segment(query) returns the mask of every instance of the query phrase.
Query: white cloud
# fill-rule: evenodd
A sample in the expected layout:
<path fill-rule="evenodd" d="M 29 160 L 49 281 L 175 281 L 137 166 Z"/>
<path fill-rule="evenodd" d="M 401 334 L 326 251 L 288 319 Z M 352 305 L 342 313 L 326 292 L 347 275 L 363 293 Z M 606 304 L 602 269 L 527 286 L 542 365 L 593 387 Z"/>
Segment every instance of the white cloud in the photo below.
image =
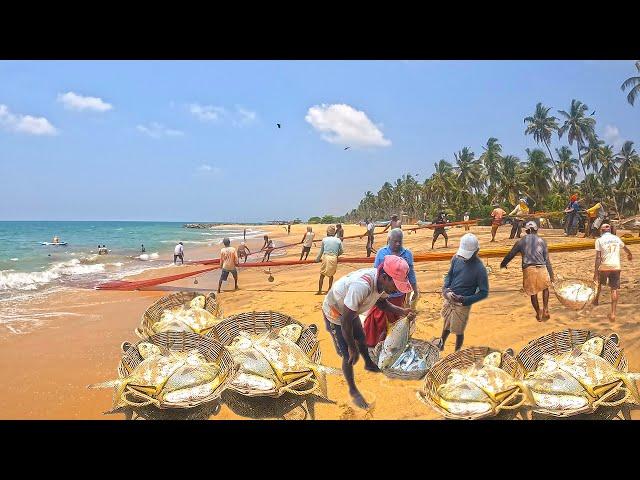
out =
<path fill-rule="evenodd" d="M 382 147 L 391 145 L 391 141 L 385 138 L 380 129 L 369 119 L 365 113 L 345 104 L 335 104 L 329 105 L 323 104 L 310 107 L 304 119 L 318 131 L 323 133 L 322 138 L 331 143 L 343 145 L 370 147 Z"/>
<path fill-rule="evenodd" d="M 203 121 L 214 121 L 219 120 L 222 116 L 226 115 L 226 110 L 222 107 L 215 106 L 209 105 L 202 105 L 195 103 L 189 105 L 189 109 L 190 113 L 194 115 L 199 119 Z"/>
<path fill-rule="evenodd" d="M 256 112 L 250 111 L 238 106 L 236 109 L 237 115 L 239 118 L 238 120 L 234 120 L 234 124 L 241 125 L 247 125 L 255 121 L 257 117 Z"/>
<path fill-rule="evenodd" d="M 156 122 L 152 122 L 147 126 L 141 125 L 137 125 L 136 129 L 141 132 L 148 135 L 153 138 L 159 138 L 167 136 L 181 136 L 185 134 L 181 131 L 167 128 L 163 125 Z"/>
<path fill-rule="evenodd" d="M 91 111 L 104 112 L 113 109 L 112 105 L 97 97 L 83 96 L 72 92 L 68 92 L 63 94 L 58 94 L 57 100 L 63 104 L 66 109 L 80 111 L 88 110 Z"/>
<path fill-rule="evenodd" d="M 231 122 L 235 126 L 247 126 L 257 120 L 257 113 L 239 106 L 235 106 L 235 111 L 219 106 L 197 104 L 196 102 L 188 105 L 189 112 L 202 121 L 209 122 L 226 120 Z"/>
<path fill-rule="evenodd" d="M 622 147 L 624 143 L 624 139 L 620 135 L 619 129 L 614 125 L 605 125 L 604 132 L 603 136 L 606 142 L 613 145 L 614 149 L 618 150 Z"/>
<path fill-rule="evenodd" d="M 207 164 L 203 164 L 197 168 L 197 171 L 202 172 L 209 172 L 215 174 L 220 173 L 221 169 L 217 167 L 211 167 L 213 166 Z"/>
<path fill-rule="evenodd" d="M 34 135 L 56 135 L 58 131 L 45 117 L 34 117 L 30 115 L 13 114 L 6 105 L 0 104 L 0 126 L 9 131 Z"/>

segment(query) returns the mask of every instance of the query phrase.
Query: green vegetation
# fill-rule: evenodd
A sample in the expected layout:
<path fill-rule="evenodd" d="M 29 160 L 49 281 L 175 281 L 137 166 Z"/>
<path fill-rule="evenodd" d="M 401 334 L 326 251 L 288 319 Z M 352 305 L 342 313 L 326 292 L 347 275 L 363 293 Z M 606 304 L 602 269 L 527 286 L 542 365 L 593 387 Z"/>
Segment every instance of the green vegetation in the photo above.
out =
<path fill-rule="evenodd" d="M 596 119 L 583 102 L 573 99 L 568 111 L 558 110 L 561 119 L 549 114 L 550 108 L 538 103 L 533 114 L 524 118 L 525 135 L 531 135 L 538 145 L 545 148 L 525 149 L 525 160 L 511 154 L 504 154 L 497 138 L 489 138 L 479 157 L 467 146 L 454 154 L 454 164 L 442 159 L 434 164 L 434 173 L 422 183 L 407 173 L 393 183 L 385 182 L 376 194 L 368 190 L 358 206 L 343 218 L 349 222 L 356 222 L 366 218 L 387 219 L 393 214 L 406 214 L 415 219 L 432 219 L 440 208 L 444 208 L 460 219 L 466 210 L 472 218 L 487 218 L 494 202 L 506 209 L 512 208 L 520 197 L 525 197 L 534 211 L 559 211 L 565 208 L 572 193 L 578 193 L 588 208 L 601 198 L 610 209 L 622 215 L 640 214 L 640 158 L 631 141 L 627 141 L 619 151 L 598 138 L 595 132 Z M 640 90 L 640 77 L 631 77 L 621 87 L 632 88 L 627 98 L 631 104 Z M 570 147 L 562 146 L 552 154 L 552 145 L 555 135 L 561 140 L 565 135 Z M 636 67 L 640 72 L 640 62 L 636 62 Z M 575 181 L 580 171 L 581 181 Z"/>
<path fill-rule="evenodd" d="M 344 217 L 338 217 L 330 215 L 324 215 L 323 217 L 313 216 L 315 217 L 310 217 L 307 223 L 312 224 L 334 224 L 344 222 Z"/>

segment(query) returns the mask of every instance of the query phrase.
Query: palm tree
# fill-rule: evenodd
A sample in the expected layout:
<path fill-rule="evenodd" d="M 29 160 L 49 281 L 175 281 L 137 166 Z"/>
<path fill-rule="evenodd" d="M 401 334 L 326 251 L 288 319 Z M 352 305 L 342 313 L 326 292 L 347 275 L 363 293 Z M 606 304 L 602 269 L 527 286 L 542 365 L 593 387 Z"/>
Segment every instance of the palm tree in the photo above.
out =
<path fill-rule="evenodd" d="M 598 172 L 605 187 L 610 187 L 612 182 L 617 176 L 619 172 L 619 167 L 618 165 L 619 161 L 616 155 L 614 155 L 613 148 L 611 145 L 604 145 L 600 150 L 599 160 L 600 168 Z"/>
<path fill-rule="evenodd" d="M 428 181 L 426 186 L 430 195 L 432 200 L 436 202 L 438 207 L 450 199 L 452 193 L 456 188 L 455 178 L 453 174 L 453 166 L 448 162 L 442 159 L 439 162 L 434 164 L 435 168 L 434 172 Z"/>
<path fill-rule="evenodd" d="M 475 154 L 468 147 L 464 147 L 460 152 L 454 154 L 456 161 L 456 165 L 455 169 L 458 172 L 457 179 L 463 199 L 468 202 L 475 191 L 476 195 L 485 185 L 485 180 L 482 165 L 479 160 L 474 158 Z M 463 209 L 469 206 L 464 204 Z"/>
<path fill-rule="evenodd" d="M 508 202 L 515 206 L 519 197 L 526 187 L 526 183 L 523 177 L 524 170 L 519 159 L 515 156 L 511 155 L 507 155 L 500 159 L 499 173 L 500 177 L 498 192 L 498 200 Z"/>
<path fill-rule="evenodd" d="M 626 177 L 629 170 L 632 164 L 636 164 L 640 163 L 640 159 L 638 155 L 633 147 L 634 142 L 630 141 L 626 141 L 623 146 L 620 152 L 616 156 L 620 164 L 619 181 L 619 187 Z"/>
<path fill-rule="evenodd" d="M 523 175 L 528 187 L 528 193 L 530 197 L 534 199 L 539 209 L 542 205 L 543 200 L 550 192 L 550 187 L 549 180 L 552 175 L 552 170 L 549 165 L 549 160 L 543 151 L 539 149 L 531 150 L 527 148 L 528 158 Z"/>
<path fill-rule="evenodd" d="M 572 152 L 570 148 L 566 146 L 563 146 L 559 149 L 556 148 L 556 152 L 558 156 L 558 160 L 556 164 L 556 173 L 560 178 L 562 183 L 565 187 L 574 183 L 577 172 L 575 168 L 578 166 L 578 161 L 572 157 Z"/>
<path fill-rule="evenodd" d="M 583 147 L 583 160 L 585 168 L 591 168 L 594 172 L 598 172 L 598 165 L 601 153 L 601 150 L 604 145 L 604 141 L 597 138 L 597 137 L 594 133 L 594 136 L 589 139 L 588 146 Z"/>
<path fill-rule="evenodd" d="M 640 76 L 632 76 L 625 81 L 621 86 L 623 93 L 629 87 L 629 92 L 627 96 L 627 100 L 631 105 L 635 105 L 634 104 L 636 97 L 640 92 Z M 636 61 L 635 64 L 636 69 L 640 72 L 640 61 Z"/>
<path fill-rule="evenodd" d="M 495 196 L 496 190 L 496 186 L 499 180 L 499 161 L 501 157 L 502 146 L 498 143 L 498 139 L 492 137 L 487 140 L 486 147 L 483 147 L 485 150 L 479 158 L 484 167 L 489 185 L 488 192 L 490 200 Z"/>
<path fill-rule="evenodd" d="M 577 143 L 578 159 L 585 176 L 587 175 L 584 164 L 582 163 L 581 150 L 587 141 L 594 135 L 595 123 L 595 119 L 585 116 L 585 113 L 589 107 L 578 100 L 573 99 L 571 105 L 569 113 L 560 109 L 559 113 L 565 117 L 565 122 L 557 131 L 560 139 L 564 133 L 568 133 L 568 141 L 571 146 L 574 141 Z"/>
<path fill-rule="evenodd" d="M 526 122 L 527 126 L 525 130 L 525 135 L 533 135 L 534 139 L 538 144 L 542 143 L 546 146 L 550 156 L 551 161 L 555 163 L 550 150 L 550 144 L 553 133 L 558 130 L 557 117 L 548 115 L 550 108 L 545 107 L 541 102 L 537 103 L 535 112 L 533 116 L 525 117 L 524 122 Z"/>

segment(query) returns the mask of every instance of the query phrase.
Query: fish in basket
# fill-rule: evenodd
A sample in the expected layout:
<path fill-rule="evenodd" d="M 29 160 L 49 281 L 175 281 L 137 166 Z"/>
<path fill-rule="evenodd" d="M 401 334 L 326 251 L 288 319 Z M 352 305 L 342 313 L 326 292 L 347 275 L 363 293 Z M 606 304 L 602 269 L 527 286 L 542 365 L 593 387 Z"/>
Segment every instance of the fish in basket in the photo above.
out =
<path fill-rule="evenodd" d="M 535 412 L 556 417 L 563 417 L 593 412 L 600 406 L 618 406 L 628 402 L 640 404 L 640 395 L 635 382 L 640 378 L 640 373 L 630 373 L 619 369 L 603 356 L 608 339 L 601 336 L 592 336 L 583 343 L 560 352 L 550 353 L 543 353 L 534 369 L 525 376 L 524 382 L 530 392 L 529 402 Z M 614 336 L 614 340 L 609 340 L 614 346 L 618 336 Z"/>
<path fill-rule="evenodd" d="M 138 336 L 143 339 L 155 334 L 165 332 L 184 332 L 204 335 L 212 328 L 223 320 L 221 310 L 216 300 L 215 294 L 211 293 L 207 296 L 191 292 L 179 292 L 161 298 L 148 308 L 143 315 L 141 324 L 135 331 Z"/>
<path fill-rule="evenodd" d="M 159 408 L 189 408 L 217 399 L 235 372 L 235 366 L 229 353 L 218 343 L 210 339 L 191 333 L 167 332 L 152 337 L 135 345 L 128 345 L 118 368 L 119 375 L 118 379 L 90 385 L 89 388 L 114 388 L 113 406 L 114 410 L 121 407 L 141 407 L 153 405 Z"/>
<path fill-rule="evenodd" d="M 450 355 L 436 363 L 428 372 L 423 390 L 418 393 L 418 398 L 444 417 L 452 419 L 476 419 L 494 416 L 503 411 L 516 412 L 525 402 L 527 398 L 522 383 L 523 369 L 518 363 L 510 350 L 503 352 L 485 347 L 470 347 Z"/>
<path fill-rule="evenodd" d="M 573 310 L 581 310 L 592 303 L 595 297 L 597 286 L 593 283 L 589 283 L 579 280 L 573 280 L 567 279 L 558 281 L 553 284 L 556 296 L 563 305 Z"/>
<path fill-rule="evenodd" d="M 416 324 L 405 317 L 398 320 L 390 327 L 385 339 L 377 344 L 374 348 L 370 349 L 370 356 L 385 375 L 391 378 L 414 379 L 420 379 L 424 377 L 430 367 L 439 360 L 439 349 L 433 343 L 422 340 L 411 338 L 412 330 Z"/>
<path fill-rule="evenodd" d="M 302 333 L 302 326 L 295 324 L 285 326 L 256 334 L 241 331 L 227 348 L 238 367 L 238 372 L 230 382 L 229 388 L 247 396 L 269 396 L 278 397 L 288 392 L 298 395 L 317 394 L 327 398 L 326 374 L 341 374 L 340 370 L 327 367 L 313 361 L 296 343 Z"/>

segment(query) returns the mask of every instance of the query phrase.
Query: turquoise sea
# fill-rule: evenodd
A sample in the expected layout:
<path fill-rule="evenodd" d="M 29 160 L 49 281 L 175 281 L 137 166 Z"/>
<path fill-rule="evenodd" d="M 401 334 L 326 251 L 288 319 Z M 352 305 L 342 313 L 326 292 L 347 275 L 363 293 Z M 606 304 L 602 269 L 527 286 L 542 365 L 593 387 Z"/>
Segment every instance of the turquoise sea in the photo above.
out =
<path fill-rule="evenodd" d="M 177 242 L 182 241 L 185 249 L 185 260 L 189 259 L 190 248 L 218 245 L 224 236 L 234 240 L 243 239 L 243 228 L 231 228 L 191 229 L 182 227 L 186 222 L 60 221 L 0 221 L 0 301 L 19 294 L 36 293 L 57 286 L 86 286 L 96 282 L 166 265 L 172 257 L 173 248 Z M 40 242 L 51 242 L 55 234 L 63 242 L 67 242 L 68 246 L 43 246 Z M 247 238 L 260 235 L 259 225 L 247 230 Z M 98 245 L 105 245 L 110 252 L 106 255 L 97 255 Z M 141 247 L 143 243 L 146 251 L 142 256 Z"/>

